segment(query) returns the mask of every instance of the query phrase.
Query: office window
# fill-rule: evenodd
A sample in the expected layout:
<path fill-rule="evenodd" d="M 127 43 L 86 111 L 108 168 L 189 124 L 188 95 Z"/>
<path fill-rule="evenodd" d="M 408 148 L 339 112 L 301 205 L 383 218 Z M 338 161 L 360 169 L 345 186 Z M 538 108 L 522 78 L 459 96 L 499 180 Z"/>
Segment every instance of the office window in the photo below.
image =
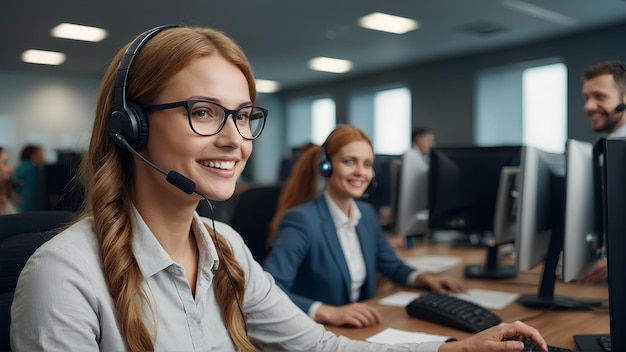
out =
<path fill-rule="evenodd" d="M 561 63 L 531 68 L 524 70 L 522 75 L 523 95 L 523 118 L 524 144 L 535 146 L 544 150 L 562 153 L 565 149 L 567 122 L 567 71 L 565 65 Z"/>
<path fill-rule="evenodd" d="M 352 95 L 350 99 L 350 112 L 348 122 L 362 129 L 370 138 L 374 146 L 375 154 L 390 154 L 394 155 L 401 154 L 410 148 L 411 118 L 411 96 L 410 91 L 407 87 L 387 88 L 358 92 Z"/>
<path fill-rule="evenodd" d="M 549 59 L 536 62 L 530 62 L 483 71 L 477 78 L 475 140 L 477 145 L 485 146 L 494 145 L 530 145 L 552 152 L 563 152 L 567 135 L 567 97 L 566 93 L 567 79 L 567 67 L 557 59 Z"/>
<path fill-rule="evenodd" d="M 321 145 L 326 139 L 329 134 L 335 129 L 336 123 L 336 110 L 334 100 L 328 98 L 314 100 L 311 104 L 311 113 L 312 117 L 311 122 L 311 131 L 312 129 L 311 139 L 313 143 Z"/>
<path fill-rule="evenodd" d="M 325 97 L 312 98 L 311 97 L 295 99 L 288 102 L 287 106 L 286 127 L 288 148 L 298 147 L 307 143 L 312 142 L 318 144 L 323 143 L 330 132 L 335 128 L 336 122 L 335 103 L 333 99 Z"/>
<path fill-rule="evenodd" d="M 410 148 L 411 104 L 411 98 L 408 88 L 399 88 L 397 89 L 389 90 L 376 93 L 374 100 L 374 108 L 375 112 L 374 121 L 376 134 L 373 142 L 377 153 L 384 154 L 400 154 Z"/>

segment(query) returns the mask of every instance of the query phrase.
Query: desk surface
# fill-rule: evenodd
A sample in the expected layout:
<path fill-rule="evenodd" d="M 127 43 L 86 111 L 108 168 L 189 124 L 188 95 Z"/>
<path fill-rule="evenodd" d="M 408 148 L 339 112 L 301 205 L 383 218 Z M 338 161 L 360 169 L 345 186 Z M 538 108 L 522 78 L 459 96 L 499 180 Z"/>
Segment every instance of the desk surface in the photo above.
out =
<path fill-rule="evenodd" d="M 501 310 L 492 310 L 505 322 L 520 320 L 538 329 L 550 345 L 569 348 L 574 351 L 578 350 L 572 336 L 576 334 L 605 334 L 609 332 L 609 324 L 608 303 L 594 310 L 568 311 L 529 309 L 515 302 Z M 516 278 L 503 280 L 467 279 L 463 277 L 463 266 L 469 264 L 484 264 L 487 252 L 485 248 L 451 247 L 446 244 L 418 243 L 415 247 L 408 249 L 397 248 L 398 257 L 406 258 L 427 255 L 450 255 L 462 257 L 463 263 L 441 274 L 460 279 L 467 289 L 477 288 L 519 293 L 536 293 L 542 272 L 540 267 L 527 272 L 519 273 Z M 383 323 L 372 327 L 356 329 L 352 328 L 327 326 L 328 330 L 350 338 L 362 340 L 387 328 L 393 328 L 410 331 L 417 331 L 449 336 L 461 339 L 471 335 L 468 333 L 408 316 L 403 308 L 378 304 L 379 299 L 397 291 L 406 291 L 425 292 L 386 284 L 376 298 L 364 302 L 377 308 L 383 316 Z M 585 286 L 575 283 L 556 282 L 554 294 L 580 298 L 608 299 L 608 286 Z"/>

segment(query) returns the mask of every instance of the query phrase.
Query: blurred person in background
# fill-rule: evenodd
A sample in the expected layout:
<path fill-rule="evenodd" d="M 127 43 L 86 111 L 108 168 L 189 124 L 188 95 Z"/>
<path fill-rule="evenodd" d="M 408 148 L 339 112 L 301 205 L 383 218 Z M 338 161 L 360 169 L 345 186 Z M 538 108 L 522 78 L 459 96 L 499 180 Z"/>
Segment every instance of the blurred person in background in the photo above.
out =
<path fill-rule="evenodd" d="M 2 147 L 0 147 L 0 215 L 17 213 L 18 209 L 16 205 L 18 203 L 19 197 L 15 191 L 11 179 L 14 169 L 8 158 L 8 152 Z"/>
<path fill-rule="evenodd" d="M 20 157 L 21 161 L 14 174 L 14 180 L 18 186 L 17 192 L 21 198 L 19 208 L 21 212 L 35 211 L 42 210 L 42 194 L 43 190 L 41 184 L 42 182 L 41 171 L 44 165 L 44 152 L 42 147 L 38 145 L 26 145 L 22 150 Z"/>

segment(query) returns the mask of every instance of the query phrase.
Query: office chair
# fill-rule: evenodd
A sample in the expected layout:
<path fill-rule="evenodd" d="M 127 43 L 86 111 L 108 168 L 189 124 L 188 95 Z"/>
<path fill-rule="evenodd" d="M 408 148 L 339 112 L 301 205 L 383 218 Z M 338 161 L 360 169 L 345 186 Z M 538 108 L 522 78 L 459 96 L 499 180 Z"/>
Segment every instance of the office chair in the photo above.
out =
<path fill-rule="evenodd" d="M 249 188 L 242 193 L 234 209 L 230 224 L 242 237 L 244 241 L 249 248 L 255 260 L 262 264 L 267 254 L 266 245 L 266 240 L 268 236 L 270 222 L 276 211 L 281 190 L 281 186 L 275 185 L 270 186 L 261 186 Z"/>
<path fill-rule="evenodd" d="M 41 211 L 39 212 L 30 212 L 0 216 L 0 351 L 10 351 L 9 334 L 11 318 L 10 314 L 11 306 L 18 278 L 26 262 L 38 247 L 58 233 L 59 229 L 65 224 L 71 222 L 74 213 L 67 211 Z"/>

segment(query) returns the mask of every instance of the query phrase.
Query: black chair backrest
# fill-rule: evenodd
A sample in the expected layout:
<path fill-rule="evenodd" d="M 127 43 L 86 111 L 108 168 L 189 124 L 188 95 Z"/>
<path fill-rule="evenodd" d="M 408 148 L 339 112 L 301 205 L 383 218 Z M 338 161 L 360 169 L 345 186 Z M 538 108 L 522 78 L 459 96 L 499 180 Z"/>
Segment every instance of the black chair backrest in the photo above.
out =
<path fill-rule="evenodd" d="M 0 216 L 0 351 L 10 351 L 9 335 L 10 323 L 10 311 L 14 292 L 18 278 L 26 262 L 38 247 L 58 233 L 59 229 L 72 220 L 75 213 L 67 211 L 42 211 L 40 212 L 30 212 Z"/>
<path fill-rule="evenodd" d="M 273 186 L 263 186 L 253 187 L 246 190 L 241 194 L 234 209 L 230 224 L 242 237 L 244 241 L 249 248 L 255 260 L 262 264 L 267 254 L 266 245 L 266 241 L 269 231 L 270 222 L 276 211 L 281 190 L 281 186 Z"/>

